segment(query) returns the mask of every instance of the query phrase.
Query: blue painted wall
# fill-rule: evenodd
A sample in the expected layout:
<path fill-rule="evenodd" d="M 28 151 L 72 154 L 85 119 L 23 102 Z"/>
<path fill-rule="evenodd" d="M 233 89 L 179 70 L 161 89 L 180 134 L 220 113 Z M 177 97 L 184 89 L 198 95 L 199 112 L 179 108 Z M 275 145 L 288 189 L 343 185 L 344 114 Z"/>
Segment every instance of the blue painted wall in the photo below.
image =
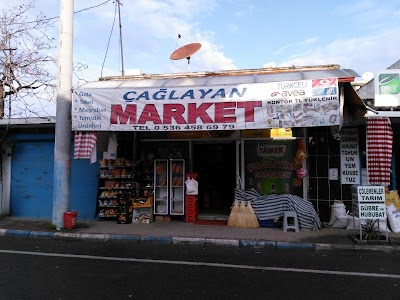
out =
<path fill-rule="evenodd" d="M 12 153 L 11 182 L 11 199 L 10 208 L 12 216 L 35 218 L 46 218 L 50 219 L 52 217 L 53 197 L 53 175 L 54 153 L 54 134 L 18 134 L 8 137 L 16 143 Z M 70 210 L 78 210 L 78 219 L 94 219 L 96 214 L 96 208 L 99 164 L 97 163 L 91 165 L 89 160 L 73 160 L 73 146 L 71 152 L 71 197 Z"/>

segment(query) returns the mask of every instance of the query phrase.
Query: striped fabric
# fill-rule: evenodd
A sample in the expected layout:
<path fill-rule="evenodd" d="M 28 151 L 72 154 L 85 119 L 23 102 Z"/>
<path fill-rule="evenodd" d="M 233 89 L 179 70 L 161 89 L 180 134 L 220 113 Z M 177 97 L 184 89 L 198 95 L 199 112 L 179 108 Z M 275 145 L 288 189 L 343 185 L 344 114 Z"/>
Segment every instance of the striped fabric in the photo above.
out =
<path fill-rule="evenodd" d="M 381 117 L 371 117 L 366 119 L 367 125 L 367 169 L 369 181 L 370 184 L 376 184 L 388 186 L 390 185 L 390 177 L 392 154 L 393 134 L 389 118 Z"/>
<path fill-rule="evenodd" d="M 74 159 L 90 159 L 93 150 L 96 145 L 97 138 L 95 132 L 88 132 L 76 131 L 74 137 Z"/>
<path fill-rule="evenodd" d="M 281 217 L 283 217 L 284 211 L 296 211 L 298 216 L 299 223 L 299 227 L 304 230 L 318 230 L 322 227 L 320 219 L 311 202 L 305 200 L 295 195 L 288 194 L 276 195 L 260 195 L 255 189 L 243 190 L 235 189 L 234 193 L 235 197 L 235 200 L 250 200 L 253 208 L 259 220 L 269 220 Z"/>

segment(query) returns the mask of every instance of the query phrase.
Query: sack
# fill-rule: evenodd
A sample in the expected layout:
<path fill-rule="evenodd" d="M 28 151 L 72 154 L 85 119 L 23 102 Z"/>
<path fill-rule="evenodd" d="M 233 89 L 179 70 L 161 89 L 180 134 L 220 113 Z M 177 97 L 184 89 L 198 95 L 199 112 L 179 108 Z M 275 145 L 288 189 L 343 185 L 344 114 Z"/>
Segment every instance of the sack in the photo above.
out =
<path fill-rule="evenodd" d="M 363 219 L 360 220 L 359 218 L 354 216 L 350 216 L 349 221 L 349 223 L 346 229 L 349 230 L 360 230 L 360 226 L 365 225 L 367 222 L 367 220 Z"/>
<path fill-rule="evenodd" d="M 186 190 L 186 194 L 189 195 L 198 195 L 198 183 L 195 179 L 188 177 L 187 178 L 186 182 L 185 180 Z"/>
<path fill-rule="evenodd" d="M 390 191 L 390 192 L 385 194 L 386 206 L 390 206 L 392 203 L 396 209 L 400 211 L 400 198 L 397 190 L 393 190 L 395 191 Z"/>
<path fill-rule="evenodd" d="M 332 227 L 332 228 L 345 229 L 347 228 L 350 221 L 351 216 L 347 215 L 344 216 L 336 217 L 336 220 Z"/>
<path fill-rule="evenodd" d="M 400 231 L 400 211 L 395 208 L 394 204 L 390 204 L 392 205 L 387 206 L 387 211 L 388 219 L 391 230 L 395 233 L 399 233 Z"/>
<path fill-rule="evenodd" d="M 336 223 L 336 218 L 339 217 L 345 216 L 347 215 L 346 210 L 346 206 L 340 201 L 334 201 L 336 202 L 332 205 L 331 206 L 331 213 L 330 220 L 328 224 L 330 226 L 334 225 L 335 221 Z"/>

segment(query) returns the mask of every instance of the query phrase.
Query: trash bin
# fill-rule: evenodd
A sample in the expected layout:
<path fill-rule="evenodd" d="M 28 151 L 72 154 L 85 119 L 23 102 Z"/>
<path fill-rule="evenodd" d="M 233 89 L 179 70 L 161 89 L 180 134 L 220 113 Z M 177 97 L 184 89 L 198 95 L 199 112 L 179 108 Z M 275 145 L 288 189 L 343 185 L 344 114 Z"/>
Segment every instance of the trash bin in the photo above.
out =
<path fill-rule="evenodd" d="M 67 229 L 72 229 L 76 228 L 77 218 L 78 211 L 69 211 L 68 212 L 64 212 L 64 228 Z"/>

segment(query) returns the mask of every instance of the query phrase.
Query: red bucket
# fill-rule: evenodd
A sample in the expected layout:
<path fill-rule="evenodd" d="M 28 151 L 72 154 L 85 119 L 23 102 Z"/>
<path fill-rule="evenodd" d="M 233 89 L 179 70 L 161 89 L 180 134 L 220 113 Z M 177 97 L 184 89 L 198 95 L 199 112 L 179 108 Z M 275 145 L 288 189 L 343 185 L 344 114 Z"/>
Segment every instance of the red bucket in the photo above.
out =
<path fill-rule="evenodd" d="M 77 216 L 78 212 L 74 211 L 70 211 L 68 212 L 64 212 L 64 228 L 67 229 L 72 229 L 76 228 L 77 218 Z"/>

